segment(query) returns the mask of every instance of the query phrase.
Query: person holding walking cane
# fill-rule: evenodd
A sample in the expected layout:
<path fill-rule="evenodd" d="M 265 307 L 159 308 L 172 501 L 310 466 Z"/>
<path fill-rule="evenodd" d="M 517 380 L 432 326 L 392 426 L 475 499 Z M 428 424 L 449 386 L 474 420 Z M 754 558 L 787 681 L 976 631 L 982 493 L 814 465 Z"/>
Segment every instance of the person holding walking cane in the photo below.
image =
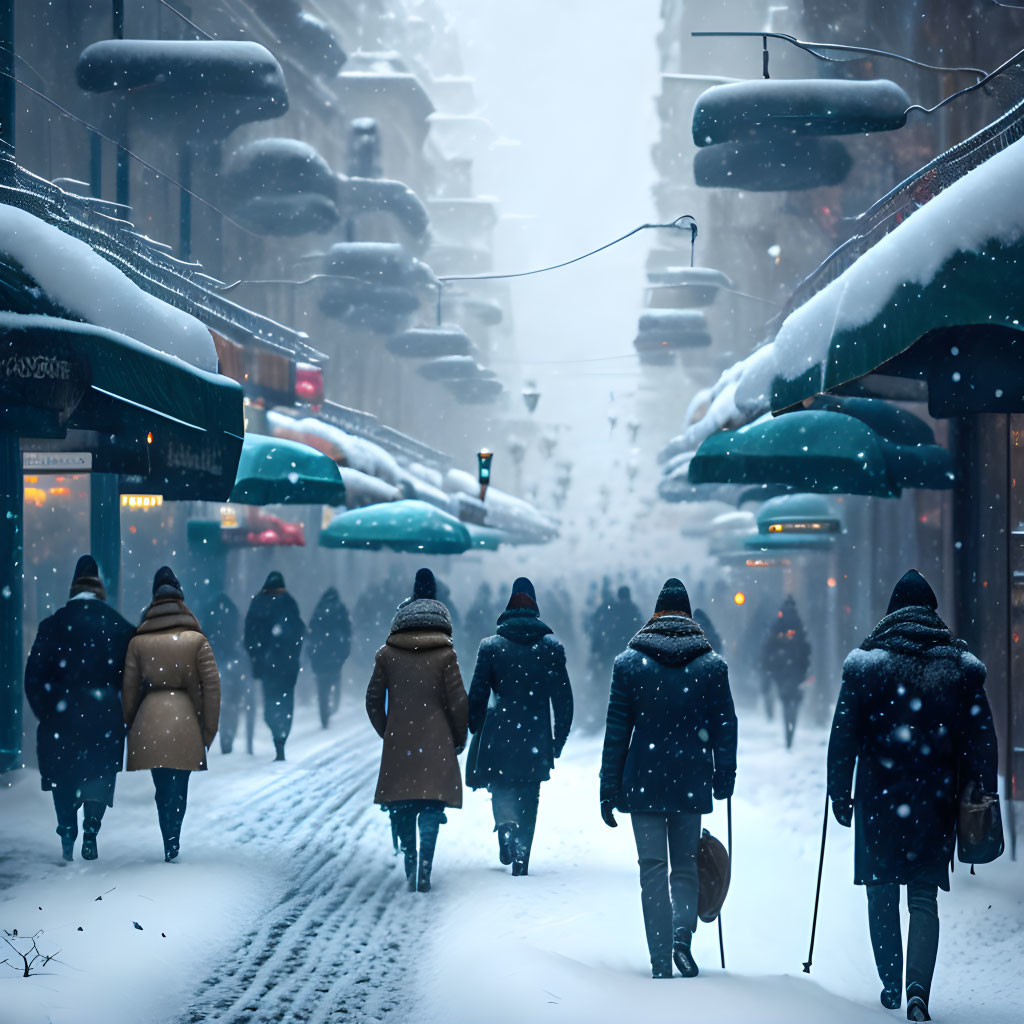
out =
<path fill-rule="evenodd" d="M 652 617 L 614 662 L 601 769 L 601 815 L 608 827 L 616 827 L 614 809 L 630 814 L 638 852 L 644 920 L 654 979 L 673 977 L 673 962 L 685 978 L 699 973 L 691 952 L 691 940 L 698 921 L 698 851 L 701 835 L 701 815 L 712 812 L 712 799 L 729 799 L 733 793 L 736 767 L 737 724 L 726 664 L 713 650 L 702 630 L 693 620 L 686 588 L 674 577 L 664 584 Z"/>
<path fill-rule="evenodd" d="M 969 787 L 994 795 L 997 783 L 997 745 L 990 708 L 984 687 L 986 668 L 949 630 L 937 613 L 936 596 L 922 575 L 912 569 L 897 582 L 886 614 L 862 645 L 847 657 L 828 749 L 828 792 L 835 818 L 846 828 L 856 819 L 854 884 L 866 885 L 871 942 L 882 987 L 881 1002 L 888 1009 L 898 1008 L 902 1002 L 904 957 L 900 923 L 900 886 L 906 886 L 910 919 L 906 958 L 907 1020 L 930 1021 L 928 1005 L 939 937 L 937 889 L 949 890 L 949 874 L 961 795 Z M 856 791 L 850 798 L 856 765 Z"/>

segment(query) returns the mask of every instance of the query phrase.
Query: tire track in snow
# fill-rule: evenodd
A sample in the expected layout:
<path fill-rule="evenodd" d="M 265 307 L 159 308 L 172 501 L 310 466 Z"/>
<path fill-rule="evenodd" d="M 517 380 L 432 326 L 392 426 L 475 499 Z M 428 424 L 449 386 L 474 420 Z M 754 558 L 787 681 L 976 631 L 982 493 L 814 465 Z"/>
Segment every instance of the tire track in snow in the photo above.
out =
<path fill-rule="evenodd" d="M 362 725 L 346 731 L 333 745 L 299 764 L 300 770 L 275 779 L 238 805 L 238 819 L 225 830 L 232 841 L 264 849 L 293 869 L 283 896 L 223 961 L 225 968 L 203 980 L 180 1024 L 266 1024 L 283 1021 L 322 1024 L 328 1021 L 382 1021 L 399 1008 L 395 981 L 404 971 L 402 953 L 404 935 L 417 935 L 426 924 L 429 899 L 405 892 L 404 875 L 391 853 L 383 815 L 372 802 L 378 755 L 377 745 Z"/>

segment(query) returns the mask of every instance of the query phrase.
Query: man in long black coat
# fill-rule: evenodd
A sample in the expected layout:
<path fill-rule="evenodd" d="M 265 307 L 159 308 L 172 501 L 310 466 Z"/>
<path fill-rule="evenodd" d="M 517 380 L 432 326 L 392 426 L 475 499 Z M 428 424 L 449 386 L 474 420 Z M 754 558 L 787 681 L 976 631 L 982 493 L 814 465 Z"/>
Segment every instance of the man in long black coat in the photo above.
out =
<path fill-rule="evenodd" d="M 960 787 L 971 780 L 984 792 L 996 793 L 997 746 L 985 684 L 985 668 L 949 630 L 937 614 L 937 597 L 922 576 L 912 569 L 896 585 L 886 614 L 865 642 L 847 657 L 828 750 L 828 790 L 836 820 L 847 827 L 855 817 L 855 884 L 866 885 L 872 945 L 883 989 L 880 1000 L 888 1008 L 897 1008 L 902 1001 L 903 957 L 899 910 L 899 886 L 906 885 L 910 916 L 906 973 L 907 1019 L 928 1021 L 928 1003 L 938 941 L 937 888 L 949 889 L 948 866 L 953 854 Z M 855 765 L 857 789 L 851 801 Z"/>
<path fill-rule="evenodd" d="M 563 647 L 540 617 L 534 585 L 527 578 L 516 579 L 506 610 L 498 618 L 497 633 L 481 642 L 469 695 L 469 728 L 475 735 L 467 761 L 466 782 L 475 789 L 485 786 L 490 790 L 501 863 L 512 864 L 513 875 L 527 875 L 537 815 L 541 783 L 548 780 L 556 758 L 560 755 L 573 721 L 573 698 Z"/>
<path fill-rule="evenodd" d="M 310 619 L 308 640 L 306 645 L 316 681 L 320 717 L 323 729 L 328 727 L 330 717 L 340 705 L 343 666 L 351 653 L 352 628 L 348 610 L 343 602 L 337 589 L 332 586 L 325 591 L 319 600 Z"/>
<path fill-rule="evenodd" d="M 762 648 L 762 670 L 768 683 L 776 689 L 782 707 L 785 743 L 787 750 L 792 747 L 798 711 L 802 696 L 802 687 L 809 673 L 811 650 L 803 624 L 792 596 L 787 596 L 769 629 Z"/>
<path fill-rule="evenodd" d="M 728 799 L 733 793 L 736 765 L 737 724 L 726 664 L 714 651 L 693 617 L 684 585 L 674 577 L 665 582 L 652 617 L 614 662 L 601 769 L 601 815 L 608 827 L 616 827 L 614 809 L 631 815 L 640 868 L 642 906 L 654 978 L 671 978 L 673 961 L 685 977 L 697 976 L 698 969 L 689 949 L 696 925 L 698 889 L 697 853 L 701 830 L 701 815 L 712 812 L 712 799 Z"/>
<path fill-rule="evenodd" d="M 275 571 L 269 574 L 261 591 L 252 599 L 244 624 L 244 643 L 252 661 L 253 674 L 262 682 L 264 703 L 264 717 L 273 737 L 276 755 L 274 760 L 285 761 L 285 742 L 290 732 L 294 709 L 294 695 L 300 664 L 300 656 L 306 627 L 302 620 L 295 599 L 286 589 L 282 573 Z"/>
<path fill-rule="evenodd" d="M 135 631 L 133 626 L 106 603 L 106 594 L 95 559 L 87 555 L 78 560 L 67 604 L 41 622 L 26 666 L 25 685 L 28 702 L 38 719 L 37 748 L 42 788 L 52 792 L 65 861 L 71 861 L 78 832 L 78 811 L 84 804 L 82 857 L 89 860 L 97 858 L 97 836 L 106 807 L 112 806 L 117 772 L 122 771 L 125 739 L 121 697 L 123 671 L 127 647 Z"/>

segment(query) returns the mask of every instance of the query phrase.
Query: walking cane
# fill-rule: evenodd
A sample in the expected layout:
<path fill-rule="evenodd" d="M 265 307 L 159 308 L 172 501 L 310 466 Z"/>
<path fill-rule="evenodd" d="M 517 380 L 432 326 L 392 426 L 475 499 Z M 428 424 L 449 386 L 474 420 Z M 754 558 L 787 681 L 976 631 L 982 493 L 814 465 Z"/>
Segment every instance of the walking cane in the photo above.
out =
<path fill-rule="evenodd" d="M 803 965 L 803 972 L 809 974 L 811 969 L 820 895 L 829 811 L 829 798 L 826 791 L 825 805 L 819 861 L 816 892 L 812 923 L 808 960 Z"/>
<path fill-rule="evenodd" d="M 730 877 L 732 870 L 732 829 L 731 796 L 727 800 L 727 849 L 729 857 L 730 869 Z M 718 926 L 720 953 L 721 966 L 724 971 L 726 966 L 721 911 L 718 916 Z"/>

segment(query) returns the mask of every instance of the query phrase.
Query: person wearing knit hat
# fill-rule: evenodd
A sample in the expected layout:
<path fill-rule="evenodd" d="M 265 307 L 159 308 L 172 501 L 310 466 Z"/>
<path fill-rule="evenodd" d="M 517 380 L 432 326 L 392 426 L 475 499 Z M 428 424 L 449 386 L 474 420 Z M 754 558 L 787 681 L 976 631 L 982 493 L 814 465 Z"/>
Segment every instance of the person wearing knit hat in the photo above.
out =
<path fill-rule="evenodd" d="M 173 862 L 178 856 L 191 772 L 207 769 L 207 753 L 218 731 L 220 710 L 220 674 L 214 652 L 196 617 L 184 602 L 180 585 L 171 568 L 164 566 L 155 574 L 153 599 L 131 641 L 126 655 L 122 698 L 124 721 L 128 725 L 127 771 L 150 771 L 166 862 Z"/>
<path fill-rule="evenodd" d="M 260 680 L 263 693 L 264 718 L 273 738 L 276 761 L 285 761 L 285 744 L 292 726 L 294 711 L 294 696 L 300 668 L 300 658 L 306 629 L 295 598 L 286 589 L 283 575 L 277 570 L 268 574 L 261 591 L 252 598 L 244 623 L 244 644 L 251 660 L 253 675 Z"/>
<path fill-rule="evenodd" d="M 445 809 L 462 807 L 462 780 L 458 758 L 467 738 L 467 698 L 452 641 L 452 621 L 447 607 L 436 598 L 437 588 L 433 574 L 426 568 L 417 571 L 411 596 L 398 607 L 386 642 L 377 653 L 364 704 L 371 724 L 383 741 L 380 767 L 374 801 L 387 811 L 404 854 L 408 890 L 429 893 L 433 862 L 440 825 L 447 821 Z"/>
<path fill-rule="evenodd" d="M 514 582 L 505 612 L 498 617 L 496 633 L 481 642 L 469 694 L 469 727 L 474 735 L 466 765 L 467 785 L 489 789 L 501 864 L 511 864 L 513 876 L 527 875 L 534 838 L 541 783 L 548 780 L 570 732 L 573 716 L 573 696 L 563 646 L 540 617 L 535 588 L 530 580 L 522 576 Z"/>
<path fill-rule="evenodd" d="M 929 1000 L 939 938 L 937 889 L 949 890 L 949 866 L 957 845 L 958 810 L 963 793 L 993 794 L 997 792 L 997 741 L 985 685 L 986 668 L 950 631 L 938 614 L 935 593 L 921 574 L 911 569 L 896 583 L 887 612 L 868 637 L 846 659 L 828 747 L 827 764 L 828 793 L 836 820 L 847 828 L 854 824 L 854 884 L 866 886 L 870 937 L 882 989 L 879 999 L 887 1009 L 900 1007 L 905 989 L 908 1020 L 929 1021 Z M 901 931 L 900 888 L 905 885 L 910 924 L 905 958 Z"/>
<path fill-rule="evenodd" d="M 688 591 L 678 578 L 669 578 L 660 591 L 653 616 L 614 661 L 600 776 L 601 815 L 608 827 L 617 827 L 614 810 L 630 814 L 640 869 L 642 905 L 653 978 L 671 978 L 674 964 L 685 978 L 700 973 L 691 952 L 692 935 L 697 925 L 698 891 L 697 853 L 701 834 L 701 815 L 712 812 L 712 799 L 729 799 L 733 792 L 736 767 L 737 722 L 725 661 L 714 651 L 700 627 L 692 620 Z"/>
<path fill-rule="evenodd" d="M 78 811 L 83 808 L 81 853 L 84 860 L 98 857 L 97 836 L 106 807 L 113 805 L 116 777 L 124 761 L 125 729 L 121 710 L 124 658 L 135 628 L 106 602 L 106 594 L 95 558 L 84 554 L 75 565 L 67 603 L 41 622 L 25 669 L 25 688 L 28 702 L 38 720 L 37 753 L 42 788 L 52 793 L 64 861 L 72 861 L 79 830 Z"/>

